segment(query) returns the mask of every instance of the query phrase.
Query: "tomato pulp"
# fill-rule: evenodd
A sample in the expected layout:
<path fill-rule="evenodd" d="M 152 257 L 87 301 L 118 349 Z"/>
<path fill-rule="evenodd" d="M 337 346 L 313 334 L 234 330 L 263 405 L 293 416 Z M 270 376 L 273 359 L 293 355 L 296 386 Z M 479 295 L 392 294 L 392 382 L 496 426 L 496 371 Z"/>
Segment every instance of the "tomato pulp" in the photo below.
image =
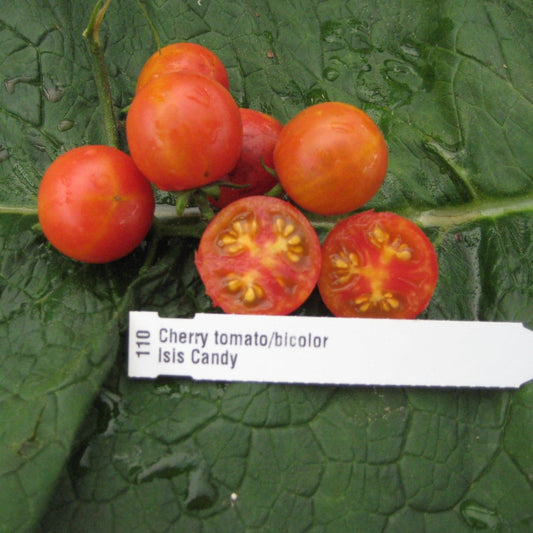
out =
<path fill-rule="evenodd" d="M 216 81 L 200 74 L 186 73 L 173 73 L 157 77 L 142 88 L 134 97 L 126 121 L 127 139 L 132 158 L 143 174 L 161 190 L 178 191 L 200 187 L 218 180 L 234 168 L 241 152 L 243 131 L 239 108 L 230 93 Z"/>
<path fill-rule="evenodd" d="M 198 271 L 214 304 L 227 313 L 250 314 L 286 315 L 298 308 L 308 297 L 315 287 L 320 273 L 321 258 L 320 245 L 316 232 L 307 219 L 297 208 L 285 201 L 274 197 L 253 196 L 237 200 L 221 210 L 212 220 L 202 235 L 195 260 Z"/>
<path fill-rule="evenodd" d="M 308 107 L 293 117 L 284 127 L 279 137 L 274 153 L 274 165 L 280 182 L 288 196 L 303 209 L 322 215 L 332 215 L 348 213 L 364 205 L 377 193 L 385 178 L 388 162 L 388 150 L 383 135 L 374 122 L 364 111 L 351 105 L 339 102 L 325 102 Z"/>
<path fill-rule="evenodd" d="M 129 156 L 117 149 L 101 145 L 90 145 L 73 149 L 59 156 L 45 172 L 38 193 L 38 213 L 40 225 L 49 242 L 62 253 L 76 260 L 92 263 L 104 263 L 123 257 L 135 249 L 144 239 L 152 224 L 155 206 L 153 191 L 150 184 L 137 168 Z"/>
<path fill-rule="evenodd" d="M 394 213 L 366 211 L 349 217 L 338 223 L 327 236 L 322 247 L 322 270 L 318 284 L 319 291 L 325 304 L 335 316 L 350 317 L 365 317 L 414 318 L 426 308 L 433 294 L 438 279 L 438 264 L 434 247 L 422 230 L 411 221 Z"/>

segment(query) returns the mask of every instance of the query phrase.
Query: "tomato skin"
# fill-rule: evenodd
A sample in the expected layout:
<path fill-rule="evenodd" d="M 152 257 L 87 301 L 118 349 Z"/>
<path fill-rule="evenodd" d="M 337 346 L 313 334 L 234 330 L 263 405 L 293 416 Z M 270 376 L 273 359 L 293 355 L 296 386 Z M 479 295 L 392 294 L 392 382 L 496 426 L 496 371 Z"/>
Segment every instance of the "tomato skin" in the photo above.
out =
<path fill-rule="evenodd" d="M 438 262 L 434 247 L 422 230 L 411 221 L 394 213 L 367 211 L 349 217 L 338 223 L 327 236 L 322 246 L 322 270 L 318 286 L 323 302 L 335 316 L 347 317 L 392 318 L 415 318 L 426 308 L 433 294 L 438 278 Z"/>
<path fill-rule="evenodd" d="M 320 272 L 321 258 L 320 245 L 316 232 L 304 215 L 291 204 L 278 198 L 261 196 L 253 196 L 239 199 L 221 210 L 212 220 L 202 235 L 195 258 L 195 262 L 206 289 L 215 306 L 220 306 L 225 313 L 247 314 L 286 315 L 298 308 L 308 297 L 315 287 Z"/>
<path fill-rule="evenodd" d="M 229 80 L 227 71 L 224 65 L 220 59 L 214 52 L 203 46 L 195 43 L 187 42 L 177 42 L 163 47 L 152 55 L 146 62 L 142 68 L 137 81 L 136 92 L 137 92 L 155 77 L 175 72 L 189 72 L 198 73 L 214 79 L 229 90 Z"/>
<path fill-rule="evenodd" d="M 240 110 L 243 127 L 243 138 L 241 154 L 235 167 L 223 180 L 239 185 L 247 185 L 247 187 L 237 188 L 221 187 L 221 195 L 216 199 L 209 199 L 216 208 L 221 208 L 242 197 L 261 195 L 269 191 L 278 183 L 278 179 L 264 168 L 262 162 L 269 168 L 273 168 L 273 151 L 280 133 L 283 127 L 282 123 L 270 115 L 252 109 L 242 108 Z"/>
<path fill-rule="evenodd" d="M 281 184 L 290 198 L 304 209 L 322 215 L 337 215 L 352 212 L 367 203 L 377 192 L 385 179 L 388 163 L 388 149 L 381 131 L 369 116 L 359 108 L 340 102 L 325 102 L 310 106 L 297 114 L 283 128 L 274 152 L 274 165 Z"/>
<path fill-rule="evenodd" d="M 133 99 L 126 121 L 126 133 L 131 156 L 141 171 L 154 185 L 163 190 L 178 191 L 200 187 L 218 180 L 234 168 L 240 154 L 242 143 L 242 125 L 239 109 L 231 94 L 219 83 L 200 74 L 184 73 L 174 73 L 157 77 L 138 92 Z"/>
<path fill-rule="evenodd" d="M 105 263 L 121 258 L 135 249 L 146 236 L 152 225 L 155 206 L 153 191 L 150 184 L 137 168 L 130 157 L 116 148 L 100 145 L 90 145 L 73 149 L 59 156 L 49 167 L 43 176 L 38 193 L 38 218 L 45 236 L 56 249 L 73 259 L 89 263 Z"/>

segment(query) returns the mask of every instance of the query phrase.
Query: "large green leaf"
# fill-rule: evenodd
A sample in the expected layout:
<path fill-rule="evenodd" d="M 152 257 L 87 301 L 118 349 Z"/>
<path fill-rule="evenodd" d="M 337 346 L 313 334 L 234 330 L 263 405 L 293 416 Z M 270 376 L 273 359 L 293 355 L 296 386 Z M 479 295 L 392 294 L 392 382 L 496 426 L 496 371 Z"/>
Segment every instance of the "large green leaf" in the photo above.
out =
<path fill-rule="evenodd" d="M 73 263 L 50 248 L 35 226 L 35 196 L 42 173 L 58 153 L 84 143 L 105 142 L 88 50 L 82 34 L 94 5 L 93 0 L 47 2 L 22 0 L 3 4 L 0 19 L 0 391 L 0 531 L 338 531 L 437 532 L 487 530 L 517 532 L 533 530 L 533 386 L 524 385 L 519 391 L 346 388 L 194 383 L 186 380 L 131 381 L 125 376 L 124 322 L 129 309 L 154 309 L 167 316 L 187 316 L 210 307 L 193 264 L 194 238 L 161 241 L 154 264 L 144 270 L 145 248 L 110 266 L 90 266 Z M 409 216 L 426 230 L 439 252 L 440 277 L 436 293 L 423 318 L 533 321 L 533 6 L 525 0 L 402 2 L 191 0 L 150 1 L 112 0 L 101 30 L 117 110 L 129 105 L 141 65 L 156 48 L 147 14 L 163 43 L 190 39 L 214 49 L 228 67 L 232 92 L 239 104 L 269 112 L 284 122 L 305 106 L 323 100 L 342 100 L 363 107 L 383 129 L 390 149 L 390 168 L 383 188 L 368 206 Z M 326 313 L 315 294 L 301 313 Z M 316 221 L 325 232 L 332 220 Z"/>

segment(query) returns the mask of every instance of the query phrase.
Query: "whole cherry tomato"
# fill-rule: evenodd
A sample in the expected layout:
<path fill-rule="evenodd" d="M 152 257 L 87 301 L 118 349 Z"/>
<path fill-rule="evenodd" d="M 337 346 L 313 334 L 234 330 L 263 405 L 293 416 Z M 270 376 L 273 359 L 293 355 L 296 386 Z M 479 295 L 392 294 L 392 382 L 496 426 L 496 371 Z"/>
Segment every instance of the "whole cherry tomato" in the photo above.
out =
<path fill-rule="evenodd" d="M 163 47 L 149 58 L 142 68 L 137 81 L 136 91 L 138 91 L 145 85 L 155 77 L 166 74 L 176 72 L 190 72 L 202 74 L 212 78 L 219 82 L 227 89 L 229 89 L 229 79 L 225 66 L 217 55 L 206 47 L 195 43 L 187 42 L 177 42 Z"/>
<path fill-rule="evenodd" d="M 138 169 L 128 155 L 117 149 L 101 145 L 90 145 L 73 149 L 59 156 L 49 167 L 43 177 L 38 194 L 38 216 L 43 232 L 52 245 L 62 253 L 76 260 L 91 263 L 102 263 L 119 259 L 132 251 L 143 241 L 152 224 L 155 204 L 151 185 Z"/>
<path fill-rule="evenodd" d="M 174 73 L 156 77 L 138 92 L 131 103 L 126 122 L 127 140 L 132 158 L 146 177 L 161 190 L 179 191 L 201 187 L 220 179 L 234 168 L 240 155 L 242 144 L 242 124 L 239 109 L 231 94 L 215 80 L 199 74 L 185 73 Z"/>
<path fill-rule="evenodd" d="M 371 118 L 362 110 L 349 104 L 338 102 L 325 102 L 310 106 L 297 114 L 283 128 L 274 152 L 274 164 L 279 180 L 285 191 L 293 201 L 306 210 L 323 215 L 345 214 L 361 207 L 373 197 L 384 181 L 388 163 L 388 151 L 383 135 Z"/>
<path fill-rule="evenodd" d="M 222 180 L 244 186 L 241 188 L 221 187 L 221 195 L 216 199 L 210 199 L 212 204 L 216 207 L 221 208 L 242 197 L 264 194 L 270 190 L 278 183 L 278 179 L 264 167 L 273 168 L 273 150 L 283 126 L 278 120 L 267 114 L 251 109 L 241 108 L 240 110 L 243 127 L 243 138 L 241 154 L 235 168 Z"/>
<path fill-rule="evenodd" d="M 409 220 L 394 213 L 367 211 L 349 217 L 338 223 L 327 236 L 322 246 L 322 270 L 318 284 L 319 291 L 324 303 L 335 316 L 352 317 L 414 318 L 426 308 L 433 294 L 438 279 L 438 265 L 436 253 L 431 242 L 421 229 Z"/>
<path fill-rule="evenodd" d="M 320 244 L 316 232 L 304 215 L 291 204 L 278 198 L 262 196 L 253 196 L 237 200 L 221 210 L 211 221 L 201 238 L 195 260 L 198 271 L 214 304 L 227 313 L 285 315 L 295 310 L 306 300 L 316 286 L 321 264 Z"/>

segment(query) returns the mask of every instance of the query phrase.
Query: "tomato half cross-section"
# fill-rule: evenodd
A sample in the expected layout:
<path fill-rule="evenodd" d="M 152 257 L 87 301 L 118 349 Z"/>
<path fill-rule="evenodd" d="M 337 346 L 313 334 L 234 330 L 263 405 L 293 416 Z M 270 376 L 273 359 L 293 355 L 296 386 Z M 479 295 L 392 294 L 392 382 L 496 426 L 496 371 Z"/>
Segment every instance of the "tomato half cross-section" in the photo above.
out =
<path fill-rule="evenodd" d="M 396 318 L 415 318 L 426 308 L 432 297 L 438 278 L 438 259 L 432 243 L 421 229 L 411 221 L 394 213 L 367 211 L 349 217 L 341 221 L 328 234 L 322 246 L 322 270 L 318 286 L 323 302 L 335 316 L 343 317 Z"/>
<path fill-rule="evenodd" d="M 177 42 L 165 46 L 156 52 L 146 61 L 139 74 L 136 87 L 136 91 L 138 91 L 151 80 L 158 76 L 176 72 L 192 72 L 202 74 L 216 80 L 227 89 L 229 89 L 229 80 L 227 71 L 221 59 L 211 50 L 199 44 L 190 42 Z"/>
<path fill-rule="evenodd" d="M 173 73 L 157 77 L 146 85 L 134 96 L 126 120 L 126 133 L 131 156 L 143 174 L 160 189 L 170 191 L 180 191 L 201 187 L 220 179 L 234 168 L 241 152 L 243 131 L 239 108 L 229 91 L 216 81 L 200 74 L 186 73 Z"/>
<path fill-rule="evenodd" d="M 321 261 L 320 245 L 316 232 L 304 215 L 291 204 L 278 198 L 261 196 L 253 196 L 237 200 L 221 210 L 212 220 L 201 237 L 195 260 L 198 271 L 214 304 L 227 313 L 248 314 L 285 315 L 297 309 L 309 296 L 315 287 L 320 273 Z"/>
<path fill-rule="evenodd" d="M 274 165 L 280 182 L 288 196 L 303 209 L 323 215 L 347 214 L 363 206 L 376 194 L 385 179 L 388 163 L 388 149 L 381 131 L 371 117 L 362 110 L 352 105 L 340 102 L 325 102 L 310 106 L 297 114 L 285 125 L 279 137 L 274 153 Z"/>
<path fill-rule="evenodd" d="M 133 251 L 144 239 L 152 225 L 155 205 L 152 186 L 141 173 L 127 154 L 115 148 L 101 145 L 90 145 L 72 149 L 55 159 L 44 174 L 38 193 L 38 216 L 43 233 L 54 247 L 71 258 L 87 263 L 104 263 L 118 259 Z"/>

